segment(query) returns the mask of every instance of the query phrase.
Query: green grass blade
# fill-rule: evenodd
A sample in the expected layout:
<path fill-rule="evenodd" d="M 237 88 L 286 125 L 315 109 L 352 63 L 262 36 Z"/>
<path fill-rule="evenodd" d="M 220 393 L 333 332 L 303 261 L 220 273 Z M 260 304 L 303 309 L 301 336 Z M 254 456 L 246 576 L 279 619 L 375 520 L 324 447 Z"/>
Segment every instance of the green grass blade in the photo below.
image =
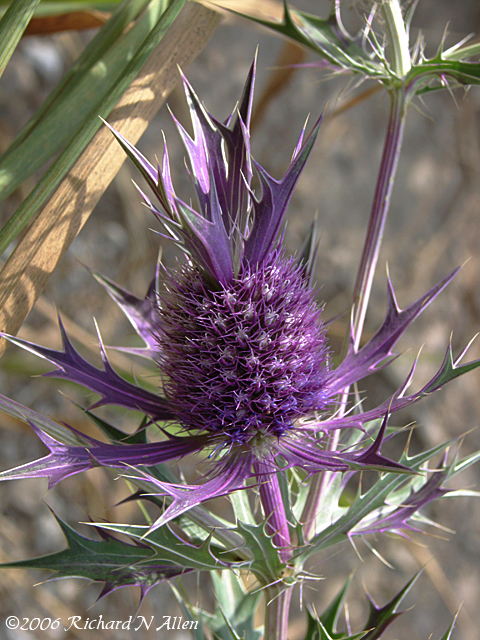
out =
<path fill-rule="evenodd" d="M 22 36 L 35 9 L 40 0 L 14 0 L 4 14 L 0 22 L 0 76 L 2 75 L 5 68 L 19 41 Z"/>
<path fill-rule="evenodd" d="M 0 159 L 1 164 L 5 162 L 9 156 L 30 133 L 34 128 L 49 112 L 58 107 L 59 102 L 65 99 L 65 95 L 71 86 L 76 84 L 100 58 L 102 58 L 112 45 L 118 40 L 125 29 L 139 14 L 150 0 L 124 0 L 116 10 L 106 24 L 98 32 L 82 53 L 77 60 L 62 78 L 54 89 L 19 133 Z"/>
<path fill-rule="evenodd" d="M 55 109 L 51 109 L 34 128 L 28 137 L 0 162 L 0 198 L 5 198 L 19 187 L 21 183 L 68 143 L 83 126 L 99 115 L 103 115 L 103 102 L 107 100 L 107 113 L 133 79 L 148 55 L 141 51 L 152 50 L 156 43 L 155 36 L 149 49 L 146 43 L 152 33 L 158 31 L 159 20 L 165 9 L 165 0 L 151 0 L 147 10 L 129 31 L 125 34 L 99 59 L 76 82 L 71 84 L 67 93 Z M 172 8 L 180 6 L 176 0 L 171 4 Z"/>

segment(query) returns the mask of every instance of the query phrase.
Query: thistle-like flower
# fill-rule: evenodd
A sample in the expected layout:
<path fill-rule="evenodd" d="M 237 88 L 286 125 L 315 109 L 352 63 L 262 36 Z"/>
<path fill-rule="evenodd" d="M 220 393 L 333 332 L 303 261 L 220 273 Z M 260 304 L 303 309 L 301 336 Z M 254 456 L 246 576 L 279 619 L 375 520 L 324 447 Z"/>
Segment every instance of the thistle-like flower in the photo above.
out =
<path fill-rule="evenodd" d="M 95 406 L 113 404 L 144 412 L 152 423 L 160 422 L 167 440 L 152 443 L 106 444 L 75 432 L 76 445 L 62 443 L 44 431 L 32 411 L 26 415 L 51 452 L 47 457 L 1 474 L 1 479 L 48 477 L 51 486 L 65 477 L 98 465 L 124 469 L 138 467 L 160 494 L 170 496 L 169 505 L 154 525 L 153 529 L 206 500 L 243 488 L 252 477 L 262 486 L 281 469 L 297 465 L 311 474 L 327 470 L 374 469 L 408 472 L 407 468 L 380 454 L 389 414 L 413 403 L 471 367 L 454 361 L 449 348 L 440 371 L 418 392 L 406 394 L 415 366 L 402 387 L 381 405 L 361 412 L 340 412 L 337 397 L 351 385 L 392 362 L 394 346 L 407 327 L 454 277 L 455 271 L 405 310 L 399 308 L 389 281 L 387 315 L 377 334 L 358 351 L 353 346 L 337 369 L 330 362 L 322 312 L 310 282 L 315 248 L 312 238 L 299 258 L 287 257 L 282 246 L 282 223 L 290 197 L 312 148 L 320 126 L 319 120 L 305 140 L 302 132 L 286 175 L 277 182 L 250 155 L 249 127 L 255 68 L 252 64 L 241 101 L 224 124 L 205 111 L 188 82 L 184 80 L 194 131 L 193 138 L 176 122 L 186 148 L 198 203 L 196 209 L 177 197 L 172 182 L 166 146 L 161 167 L 155 168 L 118 132 L 111 130 L 142 174 L 156 199 L 141 192 L 145 203 L 163 225 L 166 234 L 182 248 L 187 260 L 176 270 L 159 269 L 144 300 L 100 276 L 96 276 L 127 315 L 146 346 L 133 352 L 155 360 L 162 375 L 158 395 L 127 382 L 111 368 L 100 340 L 104 368 L 98 369 L 79 356 L 61 326 L 64 348 L 60 353 L 10 336 L 10 340 L 55 364 L 58 370 L 47 374 L 78 382 L 102 396 Z M 210 461 L 210 471 L 200 484 L 175 484 L 148 473 L 148 467 L 197 452 Z M 348 434 L 353 429 L 364 435 L 352 446 L 348 438 L 333 448 L 331 435 L 338 430 Z M 364 425 L 381 418 L 381 427 L 373 438 Z M 181 426 L 174 436 L 169 433 L 169 422 Z M 255 174 L 261 187 L 254 193 L 251 184 Z"/>

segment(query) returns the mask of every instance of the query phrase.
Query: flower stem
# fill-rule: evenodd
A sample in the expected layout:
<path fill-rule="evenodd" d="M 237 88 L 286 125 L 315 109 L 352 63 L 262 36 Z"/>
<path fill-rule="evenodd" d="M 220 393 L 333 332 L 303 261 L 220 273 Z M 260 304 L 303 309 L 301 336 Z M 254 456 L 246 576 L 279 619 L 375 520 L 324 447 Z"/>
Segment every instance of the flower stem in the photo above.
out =
<path fill-rule="evenodd" d="M 264 633 L 263 640 L 287 640 L 288 622 L 290 606 L 293 588 L 280 583 L 272 586 L 265 589 L 264 595 L 266 602 L 266 609 Z"/>
<path fill-rule="evenodd" d="M 354 288 L 353 299 L 352 337 L 354 350 L 358 350 L 375 271 L 379 255 L 394 182 L 403 140 L 407 112 L 410 99 L 404 88 L 394 88 L 389 91 L 390 99 L 390 113 L 381 162 L 362 255 Z"/>
<path fill-rule="evenodd" d="M 268 460 L 255 460 L 254 467 L 255 473 L 258 477 L 260 483 L 259 486 L 260 500 L 263 508 L 266 522 L 266 534 L 273 537 L 273 543 L 279 550 L 279 554 L 282 562 L 286 563 L 292 554 L 290 534 L 277 474 L 271 472 L 276 468 L 273 461 Z"/>
<path fill-rule="evenodd" d="M 290 534 L 284 504 L 282 497 L 277 473 L 272 473 L 276 468 L 272 458 L 268 459 L 256 460 L 254 464 L 254 469 L 259 481 L 260 500 L 263 508 L 266 524 L 266 534 L 272 536 L 273 544 L 278 548 L 279 556 L 283 563 L 287 563 L 292 555 L 292 548 Z M 264 592 L 265 598 L 265 627 L 263 640 L 287 640 L 289 613 L 293 585 L 286 585 L 279 577 L 279 581 L 266 587 Z"/>
<path fill-rule="evenodd" d="M 354 288 L 353 296 L 351 336 L 347 336 L 344 346 L 345 351 L 352 339 L 354 351 L 359 349 L 362 332 L 373 280 L 380 250 L 403 139 L 407 112 L 411 94 L 402 87 L 390 88 L 390 113 L 379 172 L 362 255 Z M 315 532 L 317 517 L 324 501 L 324 493 L 328 490 L 334 476 L 332 472 L 314 475 L 302 517 L 304 524 L 304 537 L 307 541 Z M 348 395 L 348 389 L 342 394 L 340 412 L 345 411 Z M 338 446 L 338 433 L 331 445 L 332 450 Z"/>

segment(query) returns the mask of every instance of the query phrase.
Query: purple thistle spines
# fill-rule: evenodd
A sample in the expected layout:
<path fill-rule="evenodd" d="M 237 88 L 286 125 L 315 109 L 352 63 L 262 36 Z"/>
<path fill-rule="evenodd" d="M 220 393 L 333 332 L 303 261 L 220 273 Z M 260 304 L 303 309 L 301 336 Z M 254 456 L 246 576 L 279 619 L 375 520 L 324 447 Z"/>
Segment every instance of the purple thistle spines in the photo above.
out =
<path fill-rule="evenodd" d="M 167 146 L 164 150 L 162 167 L 154 168 L 143 155 L 120 134 L 108 125 L 127 154 L 139 170 L 159 203 L 160 208 L 144 193 L 139 189 L 145 203 L 162 224 L 166 232 L 213 282 L 228 285 L 240 273 L 243 264 L 261 265 L 268 260 L 277 243 L 280 230 L 293 190 L 314 144 L 321 121 L 321 117 L 304 143 L 304 130 L 295 148 L 291 165 L 282 179 L 278 181 L 271 177 L 251 156 L 249 127 L 253 94 L 255 67 L 255 60 L 248 75 L 241 100 L 225 123 L 221 123 L 208 113 L 185 78 L 184 85 L 194 131 L 193 139 L 172 115 L 188 154 L 190 167 L 189 174 L 195 188 L 198 202 L 197 210 L 178 197 L 173 188 Z M 258 175 L 261 189 L 259 197 L 250 189 L 254 166 Z"/>
<path fill-rule="evenodd" d="M 291 428 L 294 422 L 312 411 L 325 409 L 327 403 L 324 390 L 329 373 L 324 331 L 320 318 L 320 311 L 304 281 L 300 268 L 277 252 L 270 262 L 259 269 L 247 268 L 228 286 L 213 290 L 199 270 L 188 265 L 176 278 L 172 275 L 167 294 L 162 295 L 159 363 L 167 378 L 164 389 L 170 408 L 186 429 L 214 434 L 231 443 L 246 443 L 260 434 L 280 437 Z"/>

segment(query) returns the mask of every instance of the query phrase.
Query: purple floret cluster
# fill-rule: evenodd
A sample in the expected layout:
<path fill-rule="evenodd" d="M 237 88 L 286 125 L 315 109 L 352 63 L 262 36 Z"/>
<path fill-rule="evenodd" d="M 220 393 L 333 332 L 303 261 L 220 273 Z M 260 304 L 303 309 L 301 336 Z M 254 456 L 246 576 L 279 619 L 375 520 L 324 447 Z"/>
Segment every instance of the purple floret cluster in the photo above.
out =
<path fill-rule="evenodd" d="M 228 285 L 213 287 L 197 267 L 189 264 L 179 273 L 171 276 L 161 297 L 159 331 L 159 365 L 166 378 L 163 389 L 169 405 L 175 416 L 186 429 L 224 436 L 227 445 L 247 442 L 261 435 L 282 436 L 291 429 L 296 421 L 312 412 L 325 409 L 327 402 L 324 391 L 328 370 L 325 337 L 319 309 L 313 298 L 300 268 L 291 260 L 275 253 L 272 260 L 260 268 L 245 267 Z"/>

